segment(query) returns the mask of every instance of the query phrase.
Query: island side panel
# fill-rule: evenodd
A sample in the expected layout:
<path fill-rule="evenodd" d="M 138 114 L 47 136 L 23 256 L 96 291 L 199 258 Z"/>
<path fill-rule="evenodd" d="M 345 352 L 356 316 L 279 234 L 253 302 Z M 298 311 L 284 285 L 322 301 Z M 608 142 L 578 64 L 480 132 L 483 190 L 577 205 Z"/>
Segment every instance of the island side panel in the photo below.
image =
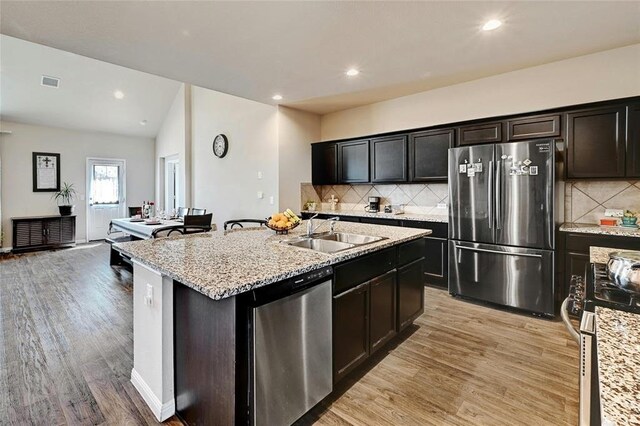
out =
<path fill-rule="evenodd" d="M 176 412 L 186 424 L 219 425 L 231 425 L 236 423 L 236 390 L 237 320 L 237 297 L 232 297 L 220 300 L 214 300 L 182 284 L 175 282 L 174 289 L 175 394 Z"/>
<path fill-rule="evenodd" d="M 146 266 L 134 261 L 134 279 L 133 300 L 134 364 L 131 375 L 131 381 L 142 396 L 158 420 L 162 421 L 172 416 L 175 410 L 174 401 L 173 318 L 173 280 Z"/>

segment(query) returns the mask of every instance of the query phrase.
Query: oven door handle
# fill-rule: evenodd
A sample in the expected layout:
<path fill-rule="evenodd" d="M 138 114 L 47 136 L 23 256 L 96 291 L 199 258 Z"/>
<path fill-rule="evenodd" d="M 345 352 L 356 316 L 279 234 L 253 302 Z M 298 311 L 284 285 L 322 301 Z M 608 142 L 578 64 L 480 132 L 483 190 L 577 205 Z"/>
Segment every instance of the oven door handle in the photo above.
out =
<path fill-rule="evenodd" d="M 580 335 L 577 331 L 573 326 L 571 322 L 569 317 L 568 310 L 569 297 L 566 297 L 562 303 L 560 310 L 561 317 L 564 323 L 566 328 L 573 339 L 580 345 Z"/>

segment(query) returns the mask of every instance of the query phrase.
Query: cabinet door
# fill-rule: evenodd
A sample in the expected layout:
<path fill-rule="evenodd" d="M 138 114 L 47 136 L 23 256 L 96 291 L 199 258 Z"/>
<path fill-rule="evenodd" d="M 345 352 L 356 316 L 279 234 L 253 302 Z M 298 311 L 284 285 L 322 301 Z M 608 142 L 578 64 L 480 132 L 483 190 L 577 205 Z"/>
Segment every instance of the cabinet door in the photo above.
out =
<path fill-rule="evenodd" d="M 448 162 L 448 149 L 453 146 L 454 129 L 441 129 L 436 130 L 413 133 L 409 135 L 409 181 L 414 182 L 441 180 L 447 180 Z"/>
<path fill-rule="evenodd" d="M 423 275 L 424 259 L 420 259 L 398 269 L 398 279 L 397 283 L 398 289 L 398 323 L 399 331 L 405 328 L 412 323 L 412 321 L 422 314 L 424 309 L 424 280 Z"/>
<path fill-rule="evenodd" d="M 47 219 L 44 221 L 45 235 L 46 244 L 56 245 L 61 243 L 61 221 L 58 217 L 54 219 Z"/>
<path fill-rule="evenodd" d="M 338 144 L 338 178 L 340 183 L 364 183 L 369 182 L 369 140 L 360 140 L 362 141 L 345 142 Z"/>
<path fill-rule="evenodd" d="M 407 182 L 407 137 L 404 135 L 372 139 L 370 143 L 371 161 L 371 182 Z"/>
<path fill-rule="evenodd" d="M 60 218 L 61 224 L 60 239 L 62 244 L 75 243 L 75 239 L 76 229 L 75 231 L 76 218 L 72 216 L 69 216 Z"/>
<path fill-rule="evenodd" d="M 486 123 L 475 125 L 463 126 L 458 129 L 458 145 L 468 145 L 484 143 L 497 143 L 502 142 L 502 122 L 494 122 L 492 123 Z"/>
<path fill-rule="evenodd" d="M 370 283 L 370 353 L 373 353 L 381 347 L 397 334 L 396 329 L 396 270 L 394 270 L 374 279 Z"/>
<path fill-rule="evenodd" d="M 334 383 L 337 382 L 367 358 L 369 354 L 369 282 L 366 282 L 333 298 L 333 347 L 334 369 Z"/>
<path fill-rule="evenodd" d="M 558 137 L 561 133 L 560 126 L 560 114 L 554 114 L 552 115 L 542 115 L 510 120 L 507 122 L 508 134 L 508 140 L 513 141 L 526 140 L 538 138 Z"/>
<path fill-rule="evenodd" d="M 448 284 L 448 248 L 446 239 L 430 238 L 425 238 L 424 271 L 425 283 L 431 285 L 447 288 Z"/>
<path fill-rule="evenodd" d="M 567 130 L 567 177 L 572 178 L 606 178 L 625 177 L 625 108 L 621 106 L 578 111 L 566 114 Z"/>
<path fill-rule="evenodd" d="M 337 145 L 332 143 L 327 143 L 325 144 L 316 144 L 312 145 L 312 183 L 316 185 L 333 184 L 337 183 Z"/>
<path fill-rule="evenodd" d="M 626 121 L 627 126 L 626 139 L 626 177 L 640 178 L 640 103 L 628 105 L 626 110 L 627 114 Z"/>

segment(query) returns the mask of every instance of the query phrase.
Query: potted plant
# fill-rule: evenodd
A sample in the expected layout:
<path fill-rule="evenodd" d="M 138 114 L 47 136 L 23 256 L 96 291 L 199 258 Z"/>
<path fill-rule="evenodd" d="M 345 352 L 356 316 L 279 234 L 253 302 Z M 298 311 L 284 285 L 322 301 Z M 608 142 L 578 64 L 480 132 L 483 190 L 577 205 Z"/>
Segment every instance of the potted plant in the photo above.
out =
<path fill-rule="evenodd" d="M 71 203 L 76 196 L 76 191 L 73 185 L 68 183 L 64 182 L 60 190 L 53 194 L 53 198 L 57 201 L 59 210 L 61 216 L 67 216 L 72 214 L 75 206 Z"/>
<path fill-rule="evenodd" d="M 629 210 L 626 210 L 622 218 L 623 224 L 625 226 L 636 226 L 637 218 L 636 213 Z"/>

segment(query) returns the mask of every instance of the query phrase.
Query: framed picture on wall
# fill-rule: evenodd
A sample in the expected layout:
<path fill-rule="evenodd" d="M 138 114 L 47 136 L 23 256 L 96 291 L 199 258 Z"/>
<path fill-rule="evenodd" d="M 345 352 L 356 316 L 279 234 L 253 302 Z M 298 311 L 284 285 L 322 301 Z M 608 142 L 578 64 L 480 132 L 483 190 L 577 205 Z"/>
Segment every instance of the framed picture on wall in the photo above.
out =
<path fill-rule="evenodd" d="M 33 192 L 52 192 L 59 191 L 60 187 L 60 154 L 56 153 L 50 153 L 32 152 L 33 170 Z"/>

